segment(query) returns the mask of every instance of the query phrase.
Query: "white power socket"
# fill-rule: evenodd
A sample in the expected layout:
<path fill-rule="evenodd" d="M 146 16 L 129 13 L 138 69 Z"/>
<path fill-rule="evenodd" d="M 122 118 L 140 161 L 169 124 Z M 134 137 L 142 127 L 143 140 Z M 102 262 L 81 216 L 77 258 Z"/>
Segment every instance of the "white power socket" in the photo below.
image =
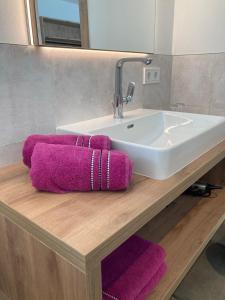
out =
<path fill-rule="evenodd" d="M 147 67 L 143 68 L 143 83 L 144 85 L 156 83 L 160 83 L 160 68 L 158 67 Z"/>

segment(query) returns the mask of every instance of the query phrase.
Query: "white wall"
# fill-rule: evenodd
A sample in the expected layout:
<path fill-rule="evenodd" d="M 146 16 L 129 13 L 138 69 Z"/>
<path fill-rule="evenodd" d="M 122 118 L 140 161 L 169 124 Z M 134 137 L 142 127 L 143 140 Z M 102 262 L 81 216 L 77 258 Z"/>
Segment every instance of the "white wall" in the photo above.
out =
<path fill-rule="evenodd" d="M 174 12 L 175 0 L 156 0 L 156 12 L 155 33 L 155 48 L 154 53 L 170 54 L 172 53 L 173 41 L 173 36 L 174 16 Z"/>
<path fill-rule="evenodd" d="M 174 20 L 173 39 L 173 49 L 172 54 L 176 55 L 183 54 L 190 54 L 213 53 L 225 52 L 225 0 L 175 0 Z"/>
<path fill-rule="evenodd" d="M 0 43 L 18 44 L 27 45 L 28 43 L 28 37 L 26 23 L 26 16 L 25 11 L 24 0 L 9 0 L 5 1 L 1 0 L 0 3 Z"/>
<path fill-rule="evenodd" d="M 89 20 L 89 31 L 91 48 L 98 49 L 105 49 L 126 51 L 147 52 L 153 52 L 154 48 L 155 22 L 155 0 L 138 0 L 134 1 L 126 0 L 88 0 Z"/>

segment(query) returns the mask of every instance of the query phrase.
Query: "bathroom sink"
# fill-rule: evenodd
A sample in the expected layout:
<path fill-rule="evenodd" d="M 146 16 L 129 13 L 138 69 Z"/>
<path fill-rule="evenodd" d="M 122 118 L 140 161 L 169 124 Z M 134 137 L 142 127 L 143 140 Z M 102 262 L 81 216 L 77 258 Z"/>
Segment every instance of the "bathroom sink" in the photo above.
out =
<path fill-rule="evenodd" d="M 125 114 L 125 118 L 121 120 L 115 120 L 110 116 L 58 127 L 57 133 L 100 134 L 104 134 L 110 136 L 113 142 L 113 148 L 126 151 L 134 162 L 136 173 L 156 179 L 163 180 L 173 175 L 192 161 L 218 144 L 225 139 L 225 117 L 166 111 L 162 111 L 143 109 L 139 109 Z"/>

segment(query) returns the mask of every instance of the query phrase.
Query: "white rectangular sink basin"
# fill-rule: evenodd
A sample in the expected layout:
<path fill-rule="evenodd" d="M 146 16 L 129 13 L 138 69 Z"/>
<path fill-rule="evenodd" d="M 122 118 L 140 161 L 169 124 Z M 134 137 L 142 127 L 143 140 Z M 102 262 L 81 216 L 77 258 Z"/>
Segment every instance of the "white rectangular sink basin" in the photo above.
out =
<path fill-rule="evenodd" d="M 174 174 L 191 162 L 212 148 L 225 139 L 225 117 L 165 111 L 160 111 L 144 109 L 139 109 L 125 114 L 125 118 L 121 120 L 115 120 L 112 116 L 108 116 L 91 120 L 63 126 L 57 128 L 57 133 L 84 134 L 102 134 L 110 136 L 113 142 L 113 148 L 127 152 L 134 163 L 136 173 L 160 180 L 166 179 Z"/>

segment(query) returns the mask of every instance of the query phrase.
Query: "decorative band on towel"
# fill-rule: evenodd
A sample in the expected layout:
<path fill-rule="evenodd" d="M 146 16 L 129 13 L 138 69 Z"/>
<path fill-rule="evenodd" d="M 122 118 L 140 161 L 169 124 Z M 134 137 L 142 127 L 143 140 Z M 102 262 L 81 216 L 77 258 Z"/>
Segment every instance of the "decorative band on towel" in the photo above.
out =
<path fill-rule="evenodd" d="M 108 151 L 107 166 L 107 187 L 108 191 L 110 187 L 110 156 L 111 152 L 109 151 Z"/>
<path fill-rule="evenodd" d="M 99 164 L 99 190 L 102 190 L 102 151 L 100 151 Z"/>
<path fill-rule="evenodd" d="M 91 189 L 93 192 L 94 188 L 94 162 L 95 154 L 95 150 L 93 150 L 91 160 Z"/>
<path fill-rule="evenodd" d="M 88 148 L 92 147 L 91 146 L 91 142 L 92 136 L 90 136 L 89 139 L 88 144 Z"/>
<path fill-rule="evenodd" d="M 76 144 L 74 145 L 78 146 L 79 137 L 81 136 L 78 136 L 76 142 Z"/>
<path fill-rule="evenodd" d="M 116 300 L 120 300 L 120 299 L 111 295 L 110 294 L 103 291 L 102 293 L 104 293 L 102 294 L 110 298 L 111 299 Z"/>

